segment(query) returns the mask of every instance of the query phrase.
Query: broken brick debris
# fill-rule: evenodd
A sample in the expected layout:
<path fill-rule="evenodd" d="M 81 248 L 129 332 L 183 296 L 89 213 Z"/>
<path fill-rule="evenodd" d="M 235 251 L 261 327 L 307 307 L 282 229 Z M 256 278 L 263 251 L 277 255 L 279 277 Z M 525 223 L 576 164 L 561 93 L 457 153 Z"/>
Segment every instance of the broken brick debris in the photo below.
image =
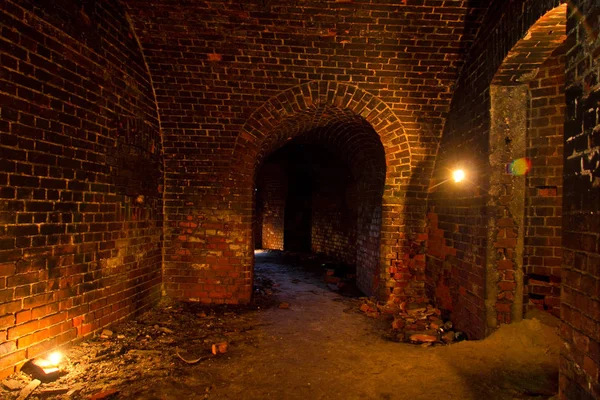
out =
<path fill-rule="evenodd" d="M 17 400 L 24 400 L 28 398 L 37 388 L 41 383 L 41 381 L 37 379 L 33 379 L 25 388 L 23 388 L 18 397 Z"/>
<path fill-rule="evenodd" d="M 441 317 L 441 311 L 430 304 L 421 302 L 396 301 L 392 296 L 389 302 L 382 304 L 368 298 L 362 298 L 362 303 L 359 310 L 369 317 L 374 318 L 382 316 L 393 316 L 393 320 L 391 323 L 392 330 L 395 332 L 395 336 L 399 341 L 417 344 L 427 344 L 442 343 L 449 344 L 456 341 L 466 340 L 466 335 L 462 332 L 454 332 L 452 321 L 443 321 Z"/>

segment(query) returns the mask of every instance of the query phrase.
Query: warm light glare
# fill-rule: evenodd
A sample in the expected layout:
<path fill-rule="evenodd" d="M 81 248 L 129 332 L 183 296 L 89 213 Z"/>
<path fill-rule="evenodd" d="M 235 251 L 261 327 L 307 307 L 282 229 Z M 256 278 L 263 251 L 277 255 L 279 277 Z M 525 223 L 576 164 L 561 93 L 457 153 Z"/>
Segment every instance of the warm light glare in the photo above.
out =
<path fill-rule="evenodd" d="M 41 359 L 37 359 L 33 362 L 40 367 L 43 368 L 57 367 L 60 363 L 62 361 L 63 357 L 62 353 L 61 353 L 57 351 L 52 353 Z"/>
<path fill-rule="evenodd" d="M 59 352 L 58 351 L 51 353 L 48 357 L 48 361 L 53 365 L 57 365 L 62 361 L 63 355 Z"/>
<path fill-rule="evenodd" d="M 453 178 L 455 182 L 460 182 L 464 180 L 465 176 L 465 172 L 462 170 L 455 170 L 453 173 Z"/>

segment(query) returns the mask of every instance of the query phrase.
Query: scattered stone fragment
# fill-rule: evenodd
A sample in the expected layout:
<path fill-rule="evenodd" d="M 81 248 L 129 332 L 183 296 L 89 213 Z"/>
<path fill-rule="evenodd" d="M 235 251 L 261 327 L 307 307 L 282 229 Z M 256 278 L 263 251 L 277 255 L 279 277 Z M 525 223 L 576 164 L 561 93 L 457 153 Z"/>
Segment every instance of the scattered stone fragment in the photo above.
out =
<path fill-rule="evenodd" d="M 438 330 L 439 329 L 444 325 L 443 321 L 438 319 L 435 319 L 431 321 L 429 326 L 431 330 L 432 329 Z"/>
<path fill-rule="evenodd" d="M 45 396 L 55 396 L 67 393 L 71 389 L 68 387 L 58 387 L 54 388 L 48 388 L 42 389 L 39 391 L 40 395 Z"/>
<path fill-rule="evenodd" d="M 171 334 L 176 333 L 174 331 L 168 328 L 164 327 L 160 327 L 159 330 L 163 332 L 169 334 Z"/>
<path fill-rule="evenodd" d="M 432 343 L 437 341 L 437 337 L 433 336 L 434 335 L 418 334 L 412 334 L 409 339 L 413 342 L 420 343 Z"/>
<path fill-rule="evenodd" d="M 34 379 L 24 388 L 21 391 L 17 399 L 18 400 L 24 400 L 28 398 L 36 389 L 41 383 L 41 381 L 37 379 Z"/>
<path fill-rule="evenodd" d="M 399 308 L 402 312 L 406 312 L 406 302 L 404 301 L 399 304 Z"/>
<path fill-rule="evenodd" d="M 91 400 L 99 400 L 108 399 L 114 396 L 116 397 L 116 396 L 119 392 L 118 390 L 114 389 L 108 389 L 97 393 L 93 395 L 90 399 Z"/>
<path fill-rule="evenodd" d="M 107 339 L 113 336 L 113 332 L 111 330 L 105 329 L 101 332 L 101 338 Z"/>
<path fill-rule="evenodd" d="M 408 313 L 412 315 L 415 315 L 424 313 L 426 311 L 426 307 L 419 307 L 419 306 L 415 304 L 415 305 L 410 304 L 407 310 Z"/>
<path fill-rule="evenodd" d="M 443 342 L 448 344 L 454 341 L 454 333 L 455 332 L 451 331 L 443 334 L 441 338 Z"/>
<path fill-rule="evenodd" d="M 212 347 L 212 351 L 213 355 L 222 354 L 222 353 L 226 353 L 228 349 L 228 342 L 219 342 L 221 343 L 213 344 Z"/>
<path fill-rule="evenodd" d="M 2 384 L 4 388 L 10 391 L 15 391 L 20 390 L 24 387 L 22 382 L 15 379 L 9 379 L 4 381 L 3 380 Z"/>
<path fill-rule="evenodd" d="M 69 399 L 74 396 L 82 390 L 82 385 L 76 385 L 76 386 L 71 388 L 66 394 L 66 398 Z"/>
<path fill-rule="evenodd" d="M 395 319 L 392 323 L 392 328 L 396 330 L 400 330 L 404 328 L 405 324 L 405 323 L 403 319 Z"/>
<path fill-rule="evenodd" d="M 288 309 L 290 308 L 290 304 L 286 302 L 283 302 L 279 304 L 279 308 L 282 309 Z"/>
<path fill-rule="evenodd" d="M 398 310 L 396 306 L 392 304 L 385 304 L 387 305 L 378 306 L 378 310 L 383 314 L 392 314 L 390 315 L 396 314 Z"/>

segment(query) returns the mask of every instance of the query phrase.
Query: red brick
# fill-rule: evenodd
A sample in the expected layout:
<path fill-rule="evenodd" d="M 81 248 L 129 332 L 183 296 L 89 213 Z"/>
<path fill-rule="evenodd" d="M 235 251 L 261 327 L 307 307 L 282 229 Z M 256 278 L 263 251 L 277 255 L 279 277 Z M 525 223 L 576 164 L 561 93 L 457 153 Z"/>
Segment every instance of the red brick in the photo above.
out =
<path fill-rule="evenodd" d="M 15 323 L 15 316 L 11 314 L 9 315 L 7 315 L 0 317 L 0 329 L 5 329 L 14 325 Z"/>
<path fill-rule="evenodd" d="M 0 346 L 0 356 L 4 356 L 5 354 L 9 354 L 17 350 L 16 342 L 12 341 L 7 341 L 9 342 L 3 342 Z"/>
<path fill-rule="evenodd" d="M 598 362 L 587 356 L 584 356 L 583 369 L 591 379 L 593 381 L 598 381 L 599 375 L 598 370 L 599 372 L 598 363 Z"/>
<path fill-rule="evenodd" d="M 18 350 L 18 351 L 8 354 L 0 358 L 0 370 L 4 370 L 11 367 L 15 368 L 14 367 L 17 363 L 26 359 L 26 354 L 25 350 Z"/>
<path fill-rule="evenodd" d="M 13 327 L 8 329 L 8 336 L 9 340 L 13 340 L 25 335 L 33 332 L 38 329 L 40 323 L 36 320 L 24 324 Z"/>
<path fill-rule="evenodd" d="M 15 263 L 3 263 L 1 264 L 0 265 L 0 276 L 10 276 L 14 274 L 15 270 Z"/>
<path fill-rule="evenodd" d="M 29 321 L 32 319 L 32 315 L 31 310 L 26 310 L 24 311 L 18 312 L 16 315 L 16 324 L 18 325 Z"/>

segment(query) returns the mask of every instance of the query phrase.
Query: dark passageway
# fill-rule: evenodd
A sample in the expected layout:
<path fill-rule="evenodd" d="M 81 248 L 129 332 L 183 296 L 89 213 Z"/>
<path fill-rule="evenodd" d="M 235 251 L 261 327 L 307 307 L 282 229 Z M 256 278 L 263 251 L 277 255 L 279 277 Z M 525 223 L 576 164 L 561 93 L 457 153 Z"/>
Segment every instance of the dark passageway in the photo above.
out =
<path fill-rule="evenodd" d="M 350 266 L 357 271 L 359 288 L 365 293 L 373 293 L 379 281 L 381 215 L 383 188 L 386 170 L 383 146 L 375 131 L 368 123 L 358 116 L 342 114 L 343 121 L 334 121 L 304 132 L 269 155 L 257 170 L 255 197 L 255 211 L 253 220 L 255 247 L 266 249 L 319 254 Z"/>

